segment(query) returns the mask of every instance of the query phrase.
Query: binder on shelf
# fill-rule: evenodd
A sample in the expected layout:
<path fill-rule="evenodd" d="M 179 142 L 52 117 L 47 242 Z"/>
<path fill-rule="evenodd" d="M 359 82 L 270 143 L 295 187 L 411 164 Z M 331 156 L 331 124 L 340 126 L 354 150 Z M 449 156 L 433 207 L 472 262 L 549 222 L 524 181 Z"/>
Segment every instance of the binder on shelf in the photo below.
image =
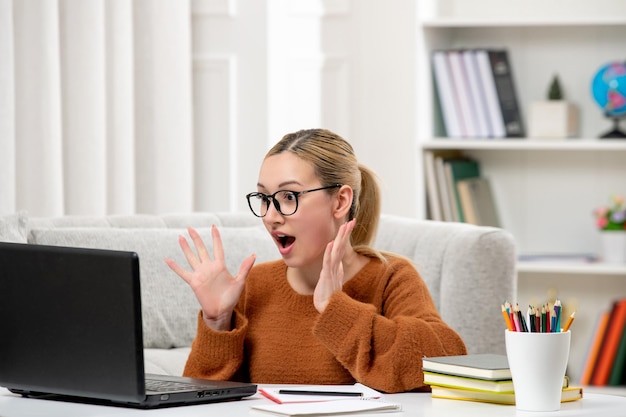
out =
<path fill-rule="evenodd" d="M 479 69 L 475 51 L 471 49 L 462 51 L 462 57 L 469 87 L 472 106 L 474 110 L 475 123 L 477 131 L 479 137 L 493 137 L 494 135 L 490 127 L 487 111 L 487 105 L 485 99 L 485 92 L 479 76 Z"/>
<path fill-rule="evenodd" d="M 447 56 L 450 68 L 451 82 L 453 83 L 456 94 L 456 102 L 458 103 L 459 115 L 463 127 L 464 137 L 475 138 L 479 136 L 476 124 L 475 106 L 474 106 L 464 61 L 462 57 L 462 52 L 457 50 L 447 51 Z"/>
<path fill-rule="evenodd" d="M 459 138 L 464 136 L 464 130 L 461 124 L 461 119 L 459 113 L 458 103 L 456 99 L 456 94 L 454 90 L 454 86 L 451 82 L 450 68 L 446 51 L 441 50 L 439 51 L 434 51 L 432 55 L 433 71 L 436 89 L 438 95 L 447 136 L 453 138 Z"/>
<path fill-rule="evenodd" d="M 458 49 L 444 50 L 437 50 L 432 53 L 432 62 L 435 85 L 447 136 L 454 138 L 477 138 L 482 137 L 511 138 L 524 136 L 523 124 L 507 49 L 491 49 L 481 48 L 462 50 Z"/>
<path fill-rule="evenodd" d="M 478 49 L 476 53 L 479 65 L 481 80 L 485 89 L 489 112 L 489 118 L 494 122 L 492 126 L 497 137 L 524 137 L 524 131 L 514 81 L 507 50 L 503 49 Z"/>

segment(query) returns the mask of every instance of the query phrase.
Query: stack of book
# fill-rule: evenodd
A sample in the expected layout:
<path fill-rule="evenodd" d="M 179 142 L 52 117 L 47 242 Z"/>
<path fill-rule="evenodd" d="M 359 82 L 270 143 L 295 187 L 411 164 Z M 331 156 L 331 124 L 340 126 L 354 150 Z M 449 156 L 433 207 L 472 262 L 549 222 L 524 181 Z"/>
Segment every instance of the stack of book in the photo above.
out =
<path fill-rule="evenodd" d="M 580 381 L 581 385 L 608 386 L 626 386 L 626 298 L 615 301 L 610 309 L 601 313 L 596 322 L 594 333 L 587 352 Z"/>
<path fill-rule="evenodd" d="M 488 354 L 473 354 L 475 355 L 452 356 L 423 358 L 424 383 L 431 386 L 432 398 L 439 398 L 494 403 L 498 404 L 515 405 L 514 387 L 506 355 Z M 582 398 L 582 388 L 569 385 L 569 378 L 564 377 L 561 398 L 562 402 L 573 401 Z"/>
<path fill-rule="evenodd" d="M 428 151 L 424 153 L 424 163 L 430 218 L 434 220 L 462 222 L 485 226 L 501 227 L 500 222 L 494 198 L 488 178 L 481 176 L 479 161 L 465 156 L 458 151 L 452 150 L 450 151 Z"/>
<path fill-rule="evenodd" d="M 524 132 L 507 50 L 499 49 L 468 49 L 466 50 L 438 50 L 433 52 L 432 57 L 433 73 L 444 125 L 448 137 L 457 138 L 489 138 L 522 137 Z"/>

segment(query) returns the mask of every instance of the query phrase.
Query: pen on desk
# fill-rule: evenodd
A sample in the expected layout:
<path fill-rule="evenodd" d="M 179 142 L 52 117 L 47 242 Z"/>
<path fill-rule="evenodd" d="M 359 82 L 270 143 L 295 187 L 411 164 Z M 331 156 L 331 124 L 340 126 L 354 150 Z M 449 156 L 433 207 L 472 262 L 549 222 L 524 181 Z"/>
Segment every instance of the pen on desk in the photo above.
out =
<path fill-rule="evenodd" d="M 573 312 L 570 316 L 563 329 L 563 332 L 567 332 L 569 329 L 571 325 L 574 320 L 575 312 Z"/>
<path fill-rule="evenodd" d="M 359 397 L 363 396 L 363 393 L 357 392 L 328 391 L 323 391 L 301 390 L 295 390 L 283 389 L 278 391 L 279 394 L 298 395 L 308 395 L 331 396 L 340 396 Z"/>

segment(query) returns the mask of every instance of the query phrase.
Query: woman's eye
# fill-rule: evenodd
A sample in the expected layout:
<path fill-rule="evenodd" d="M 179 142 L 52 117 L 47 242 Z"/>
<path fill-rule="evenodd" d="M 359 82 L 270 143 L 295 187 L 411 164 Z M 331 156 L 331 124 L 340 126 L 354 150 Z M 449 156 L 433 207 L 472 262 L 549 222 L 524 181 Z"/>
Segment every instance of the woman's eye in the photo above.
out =
<path fill-rule="evenodd" d="M 292 201 L 296 200 L 296 196 L 294 192 L 285 191 L 287 192 L 283 192 L 283 199 L 287 201 Z"/>

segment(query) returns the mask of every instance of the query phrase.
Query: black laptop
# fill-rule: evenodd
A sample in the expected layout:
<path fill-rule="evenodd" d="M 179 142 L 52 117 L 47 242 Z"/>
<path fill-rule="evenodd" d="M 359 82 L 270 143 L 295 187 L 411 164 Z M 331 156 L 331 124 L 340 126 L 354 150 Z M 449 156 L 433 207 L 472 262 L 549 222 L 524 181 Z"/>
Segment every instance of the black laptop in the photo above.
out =
<path fill-rule="evenodd" d="M 256 393 L 256 384 L 196 379 L 180 377 L 144 374 L 141 303 L 138 255 L 133 252 L 10 243 L 0 243 L 0 386 L 26 396 L 145 408 L 182 405 L 241 399 Z"/>

